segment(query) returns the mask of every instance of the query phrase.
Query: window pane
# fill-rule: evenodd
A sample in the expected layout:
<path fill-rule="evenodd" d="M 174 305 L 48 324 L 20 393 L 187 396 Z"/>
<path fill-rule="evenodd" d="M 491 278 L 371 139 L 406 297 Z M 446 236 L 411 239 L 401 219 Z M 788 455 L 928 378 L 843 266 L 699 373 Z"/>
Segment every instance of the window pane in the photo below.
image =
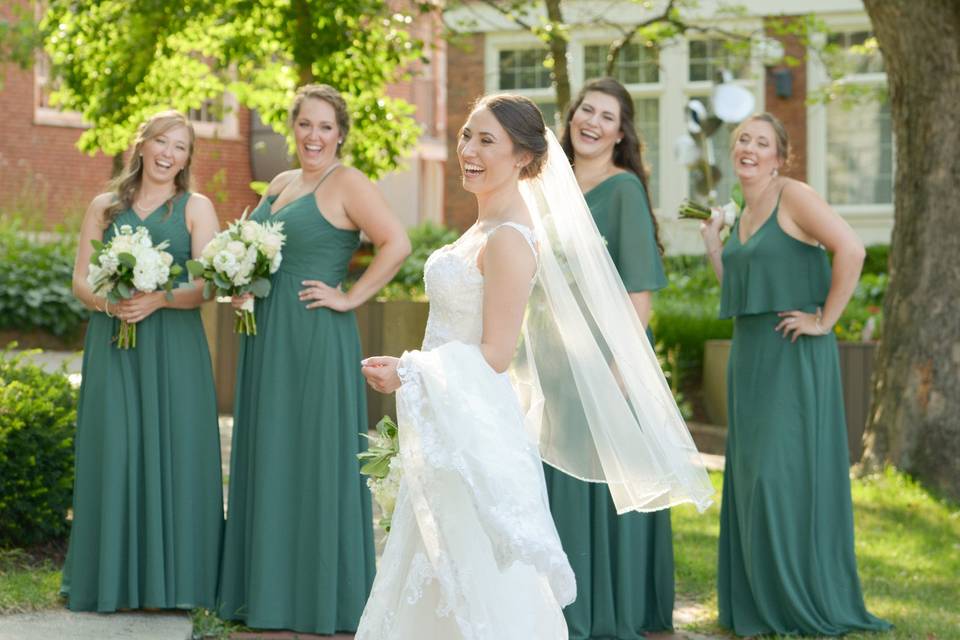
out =
<path fill-rule="evenodd" d="M 188 119 L 194 122 L 223 122 L 225 107 L 222 94 L 219 98 L 205 100 L 200 107 L 189 109 L 187 115 Z"/>
<path fill-rule="evenodd" d="M 730 200 L 731 189 L 736 182 L 732 161 L 730 157 L 730 142 L 734 125 L 724 124 L 710 137 L 715 164 L 720 172 L 719 181 L 714 181 L 712 186 L 715 191 L 718 204 L 724 204 Z M 706 203 L 708 199 L 708 195 L 699 191 L 698 186 L 705 183 L 702 169 L 692 169 L 689 175 L 689 197 L 699 202 Z M 709 96 L 694 96 L 703 103 L 709 112 L 711 108 L 711 101 Z"/>
<path fill-rule="evenodd" d="M 499 89 L 504 90 L 546 88 L 551 86 L 550 72 L 544 65 L 547 53 L 546 49 L 525 49 L 523 50 L 500 50 L 499 55 Z"/>
<path fill-rule="evenodd" d="M 660 158 L 659 139 L 660 128 L 659 117 L 659 98 L 636 98 L 635 103 L 635 116 L 634 121 L 644 145 L 643 160 L 646 167 L 650 172 L 649 179 L 650 197 L 655 207 L 660 202 L 659 193 Z"/>
<path fill-rule="evenodd" d="M 893 201 L 893 168 L 892 127 L 889 103 L 874 101 L 859 104 L 853 109 L 846 109 L 839 102 L 832 102 L 827 107 L 827 199 L 832 204 L 887 204 Z"/>
<path fill-rule="evenodd" d="M 647 47 L 635 43 L 623 47 L 617 59 L 614 69 L 613 77 L 624 84 L 654 83 L 659 81 L 659 63 L 657 50 L 653 47 Z M 585 47 L 585 79 L 607 76 L 606 71 L 608 47 L 604 45 L 590 45 Z"/>
<path fill-rule="evenodd" d="M 831 34 L 828 40 L 830 44 L 836 46 L 838 50 L 834 52 L 834 61 L 842 65 L 847 74 L 857 74 L 880 73 L 884 72 L 882 55 L 870 31 L 852 32 Z"/>
<path fill-rule="evenodd" d="M 714 81 L 717 72 L 722 69 L 730 70 L 735 78 L 741 79 L 749 77 L 749 55 L 745 52 L 731 50 L 724 45 L 724 41 L 714 39 L 710 40 L 689 40 L 689 81 Z"/>

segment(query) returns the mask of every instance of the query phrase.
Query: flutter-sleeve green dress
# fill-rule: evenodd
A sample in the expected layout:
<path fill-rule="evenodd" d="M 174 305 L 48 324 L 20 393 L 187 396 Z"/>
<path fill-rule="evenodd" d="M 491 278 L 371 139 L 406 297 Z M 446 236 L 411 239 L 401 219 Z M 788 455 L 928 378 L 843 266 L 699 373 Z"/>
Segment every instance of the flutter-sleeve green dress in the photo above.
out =
<path fill-rule="evenodd" d="M 718 600 L 720 625 L 744 637 L 767 634 L 831 636 L 858 630 L 884 630 L 891 626 L 866 611 L 856 566 L 846 427 L 836 336 L 801 336 L 794 342 L 775 329 L 781 319 L 777 312 L 792 310 L 812 312 L 824 304 L 831 285 L 831 271 L 825 251 L 785 234 L 778 221 L 779 202 L 769 218 L 750 238 L 741 243 L 738 219 L 722 252 L 723 270 L 720 317 L 734 319 L 734 330 L 728 366 L 728 427 L 719 542 Z"/>
<path fill-rule="evenodd" d="M 643 514 L 634 512 L 618 516 L 606 485 L 581 481 L 545 465 L 545 473 L 551 509 L 563 546 L 576 575 L 578 592 L 575 602 L 564 610 L 571 640 L 603 639 L 638 640 L 647 632 L 671 629 L 674 600 L 674 568 L 671 523 L 669 510 Z M 625 172 L 612 176 L 588 192 L 585 198 L 613 261 L 628 292 L 656 291 L 667 285 L 643 185 L 633 173 Z"/>
<path fill-rule="evenodd" d="M 225 618 L 242 620 L 250 627 L 324 634 L 355 630 L 372 584 L 375 565 L 370 493 L 360 472 L 357 454 L 364 449 L 367 426 L 364 380 L 360 372 L 361 350 L 355 314 L 323 308 L 309 309 L 297 298 L 305 280 L 320 280 L 334 287 L 344 280 L 350 258 L 359 245 L 359 232 L 333 226 L 320 211 L 312 192 L 270 213 L 275 197 L 268 197 L 252 214 L 252 219 L 282 221 L 286 237 L 281 266 L 273 276 L 270 296 L 256 301 L 257 336 L 242 336 L 238 365 L 227 521 L 221 576 L 219 614 Z"/>
<path fill-rule="evenodd" d="M 223 506 L 219 434 L 211 361 L 199 309 L 160 309 L 138 323 L 136 348 L 119 350 L 112 341 L 117 332 L 118 320 L 99 311 L 91 315 L 85 338 L 75 443 L 76 459 L 72 525 L 61 590 L 71 610 L 109 612 L 121 609 L 214 607 L 223 521 Z M 120 213 L 114 224 L 147 227 L 155 244 L 167 239 L 175 263 L 182 265 L 191 257 L 191 238 L 184 218 L 189 192 L 176 199 L 171 213 L 164 204 L 142 221 L 131 208 Z M 113 225 L 103 235 L 108 242 L 114 235 Z M 179 281 L 187 280 L 186 268 Z"/>

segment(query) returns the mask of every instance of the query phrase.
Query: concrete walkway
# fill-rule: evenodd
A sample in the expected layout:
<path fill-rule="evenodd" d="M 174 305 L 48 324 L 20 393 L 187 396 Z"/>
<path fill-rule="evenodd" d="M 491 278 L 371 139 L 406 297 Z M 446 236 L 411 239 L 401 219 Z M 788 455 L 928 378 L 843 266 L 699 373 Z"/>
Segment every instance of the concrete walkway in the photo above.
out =
<path fill-rule="evenodd" d="M 0 640 L 190 640 L 192 636 L 192 625 L 187 613 L 154 613 L 134 612 L 110 614 L 78 613 L 65 610 L 52 610 L 47 611 L 0 616 Z"/>

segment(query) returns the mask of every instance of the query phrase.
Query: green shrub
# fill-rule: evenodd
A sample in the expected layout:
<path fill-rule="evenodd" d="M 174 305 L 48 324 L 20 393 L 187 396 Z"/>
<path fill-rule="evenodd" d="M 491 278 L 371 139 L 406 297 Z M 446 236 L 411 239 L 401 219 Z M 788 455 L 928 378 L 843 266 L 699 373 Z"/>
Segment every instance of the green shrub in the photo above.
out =
<path fill-rule="evenodd" d="M 862 272 L 865 275 L 869 274 L 873 275 L 889 273 L 889 245 L 883 244 L 878 244 L 866 247 L 866 255 Z"/>
<path fill-rule="evenodd" d="M 69 528 L 66 517 L 71 505 L 74 461 L 73 438 L 75 429 L 77 392 L 71 386 L 64 372 L 50 374 L 7 351 L 0 353 L 0 548 L 31 546 L 65 536 Z"/>
<path fill-rule="evenodd" d="M 732 335 L 732 320 L 719 320 L 720 286 L 711 268 L 703 256 L 671 256 L 664 259 L 669 281 L 668 287 L 658 292 L 654 297 L 651 325 L 658 343 L 662 343 L 664 352 L 673 352 L 681 378 L 691 375 L 696 378 L 702 368 L 704 341 L 711 339 L 729 339 Z M 867 338 L 878 340 L 882 332 L 882 307 L 888 281 L 885 271 L 875 272 L 871 269 L 886 268 L 887 245 L 874 245 L 868 249 L 868 260 L 863 273 L 851 300 L 834 329 L 839 340 L 858 341 Z"/>
<path fill-rule="evenodd" d="M 839 340 L 850 341 L 873 340 L 879 340 L 882 334 L 883 318 L 882 309 L 889 279 L 888 275 L 884 273 L 877 274 L 865 273 L 861 277 L 853 294 L 834 330 Z"/>
<path fill-rule="evenodd" d="M 668 287 L 656 293 L 654 297 L 651 327 L 658 343 L 662 344 L 664 353 L 671 352 L 681 380 L 691 376 L 695 379 L 699 377 L 702 366 L 704 342 L 709 339 L 729 339 L 732 335 L 732 321 L 718 319 L 720 295 L 720 287 L 717 278 L 703 256 L 672 256 L 664 259 L 669 282 Z"/>
<path fill-rule="evenodd" d="M 48 242 L 38 242 L 36 233 L 26 233 L 18 221 L 0 218 L 0 328 L 26 331 L 40 329 L 61 337 L 73 337 L 90 314 L 72 294 L 72 276 L 76 245 L 75 236 L 53 235 L 55 239 Z"/>

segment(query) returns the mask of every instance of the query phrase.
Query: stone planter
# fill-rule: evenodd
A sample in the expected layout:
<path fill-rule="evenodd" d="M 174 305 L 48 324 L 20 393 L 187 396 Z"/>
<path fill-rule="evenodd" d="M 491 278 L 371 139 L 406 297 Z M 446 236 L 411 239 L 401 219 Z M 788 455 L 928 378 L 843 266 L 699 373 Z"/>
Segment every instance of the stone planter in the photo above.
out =
<path fill-rule="evenodd" d="M 839 342 L 838 345 L 851 463 L 859 461 L 862 454 L 862 437 L 869 410 L 872 391 L 871 379 L 876 346 L 875 342 Z M 726 371 L 730 348 L 730 340 L 707 340 L 705 344 L 703 370 L 703 392 L 705 409 L 711 424 L 727 426 Z"/>
<path fill-rule="evenodd" d="M 0 349 L 15 340 L 18 344 L 17 349 L 21 350 L 37 348 L 52 351 L 71 351 L 82 350 L 87 322 L 83 322 L 74 335 L 67 337 L 59 337 L 45 331 L 37 330 L 24 331 L 14 330 L 0 330 Z"/>
<path fill-rule="evenodd" d="M 426 302 L 402 301 L 369 301 L 356 310 L 360 338 L 364 357 L 379 355 L 399 356 L 406 350 L 419 348 L 425 331 L 428 306 Z M 212 358 L 219 413 L 231 414 L 233 410 L 235 381 L 239 341 L 233 330 L 234 314 L 229 304 L 209 303 L 202 306 L 202 315 Z M 372 427 L 385 413 L 395 418 L 394 396 L 381 394 L 367 388 L 368 417 Z"/>

